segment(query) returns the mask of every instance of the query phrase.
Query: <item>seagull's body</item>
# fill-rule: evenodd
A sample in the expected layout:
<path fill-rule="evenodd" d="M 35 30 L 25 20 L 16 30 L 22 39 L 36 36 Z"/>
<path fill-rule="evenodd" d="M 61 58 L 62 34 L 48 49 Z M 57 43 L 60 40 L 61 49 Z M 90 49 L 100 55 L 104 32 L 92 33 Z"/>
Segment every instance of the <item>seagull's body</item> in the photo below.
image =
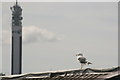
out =
<path fill-rule="evenodd" d="M 85 57 L 84 58 L 82 53 L 78 53 L 77 55 L 76 53 L 77 59 L 81 64 L 81 70 L 83 66 L 83 65 L 88 64 L 88 65 L 93 63 L 87 61 Z"/>
<path fill-rule="evenodd" d="M 86 62 L 87 64 L 86 58 L 82 56 L 77 56 L 77 58 L 80 62 L 81 63 L 85 64 Z"/>

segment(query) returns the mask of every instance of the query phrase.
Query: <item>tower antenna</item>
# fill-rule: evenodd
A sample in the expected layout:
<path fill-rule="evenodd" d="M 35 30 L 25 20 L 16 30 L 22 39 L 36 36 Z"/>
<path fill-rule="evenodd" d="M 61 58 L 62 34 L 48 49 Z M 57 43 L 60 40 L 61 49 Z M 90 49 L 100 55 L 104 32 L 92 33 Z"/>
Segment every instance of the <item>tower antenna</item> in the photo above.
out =
<path fill-rule="evenodd" d="M 16 1 L 14 6 L 13 4 L 13 7 L 11 7 L 12 11 L 12 21 L 11 19 L 12 23 L 12 32 L 11 30 L 12 34 L 11 38 L 12 36 L 12 48 L 11 52 L 12 50 L 11 57 L 12 55 L 11 66 L 11 73 L 12 75 L 17 74 L 21 74 L 22 72 L 22 9 L 19 5 L 18 7 L 18 3 L 17 0 L 14 0 Z"/>
<path fill-rule="evenodd" d="M 18 5 L 18 1 L 16 0 L 16 5 Z"/>

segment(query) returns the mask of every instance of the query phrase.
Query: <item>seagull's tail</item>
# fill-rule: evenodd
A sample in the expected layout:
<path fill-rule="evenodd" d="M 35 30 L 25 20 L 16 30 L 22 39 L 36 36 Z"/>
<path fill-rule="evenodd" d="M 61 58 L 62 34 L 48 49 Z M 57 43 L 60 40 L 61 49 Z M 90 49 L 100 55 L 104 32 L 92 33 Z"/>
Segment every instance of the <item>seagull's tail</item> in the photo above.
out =
<path fill-rule="evenodd" d="M 93 64 L 91 62 L 87 62 L 88 65 Z"/>

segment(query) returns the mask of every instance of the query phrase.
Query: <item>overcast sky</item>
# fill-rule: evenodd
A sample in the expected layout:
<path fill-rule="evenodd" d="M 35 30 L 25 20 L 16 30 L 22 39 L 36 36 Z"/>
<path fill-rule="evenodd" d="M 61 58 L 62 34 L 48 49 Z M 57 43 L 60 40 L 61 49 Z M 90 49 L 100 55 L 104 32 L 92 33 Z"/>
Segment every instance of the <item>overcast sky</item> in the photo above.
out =
<path fill-rule="evenodd" d="M 118 7 L 117 3 L 93 2 L 39 2 L 22 2 L 20 4 L 23 9 L 23 16 L 24 18 L 22 22 L 23 22 L 23 73 L 34 72 L 48 71 L 57 70 L 73 69 L 80 68 L 80 65 L 75 56 L 77 52 L 82 52 L 85 57 L 94 64 L 90 65 L 92 66 L 87 66 L 85 67 L 98 68 L 105 68 L 114 67 L 118 65 L 118 13 Z M 11 37 L 10 39 L 11 33 L 11 15 L 10 6 L 13 6 L 14 3 L 2 3 L 2 30 L 0 30 L 3 34 L 2 40 L 3 39 L 2 45 L 0 42 L 0 48 L 2 48 L 2 55 L 3 60 L 1 65 L 3 66 L 2 70 L 4 70 L 2 72 L 9 74 L 10 72 L 10 66 L 11 42 Z"/>

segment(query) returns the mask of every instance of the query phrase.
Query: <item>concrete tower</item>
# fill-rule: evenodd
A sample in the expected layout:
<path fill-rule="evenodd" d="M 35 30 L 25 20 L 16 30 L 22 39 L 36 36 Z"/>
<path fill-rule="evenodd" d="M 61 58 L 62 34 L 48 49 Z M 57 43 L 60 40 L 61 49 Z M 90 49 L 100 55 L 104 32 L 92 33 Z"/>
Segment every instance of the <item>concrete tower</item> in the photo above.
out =
<path fill-rule="evenodd" d="M 21 23 L 22 17 L 21 18 L 22 13 L 22 9 L 18 4 L 16 0 L 16 4 L 12 7 L 11 6 L 12 14 L 12 58 L 11 73 L 12 75 L 17 74 L 21 74 L 22 72 L 22 21 Z"/>

